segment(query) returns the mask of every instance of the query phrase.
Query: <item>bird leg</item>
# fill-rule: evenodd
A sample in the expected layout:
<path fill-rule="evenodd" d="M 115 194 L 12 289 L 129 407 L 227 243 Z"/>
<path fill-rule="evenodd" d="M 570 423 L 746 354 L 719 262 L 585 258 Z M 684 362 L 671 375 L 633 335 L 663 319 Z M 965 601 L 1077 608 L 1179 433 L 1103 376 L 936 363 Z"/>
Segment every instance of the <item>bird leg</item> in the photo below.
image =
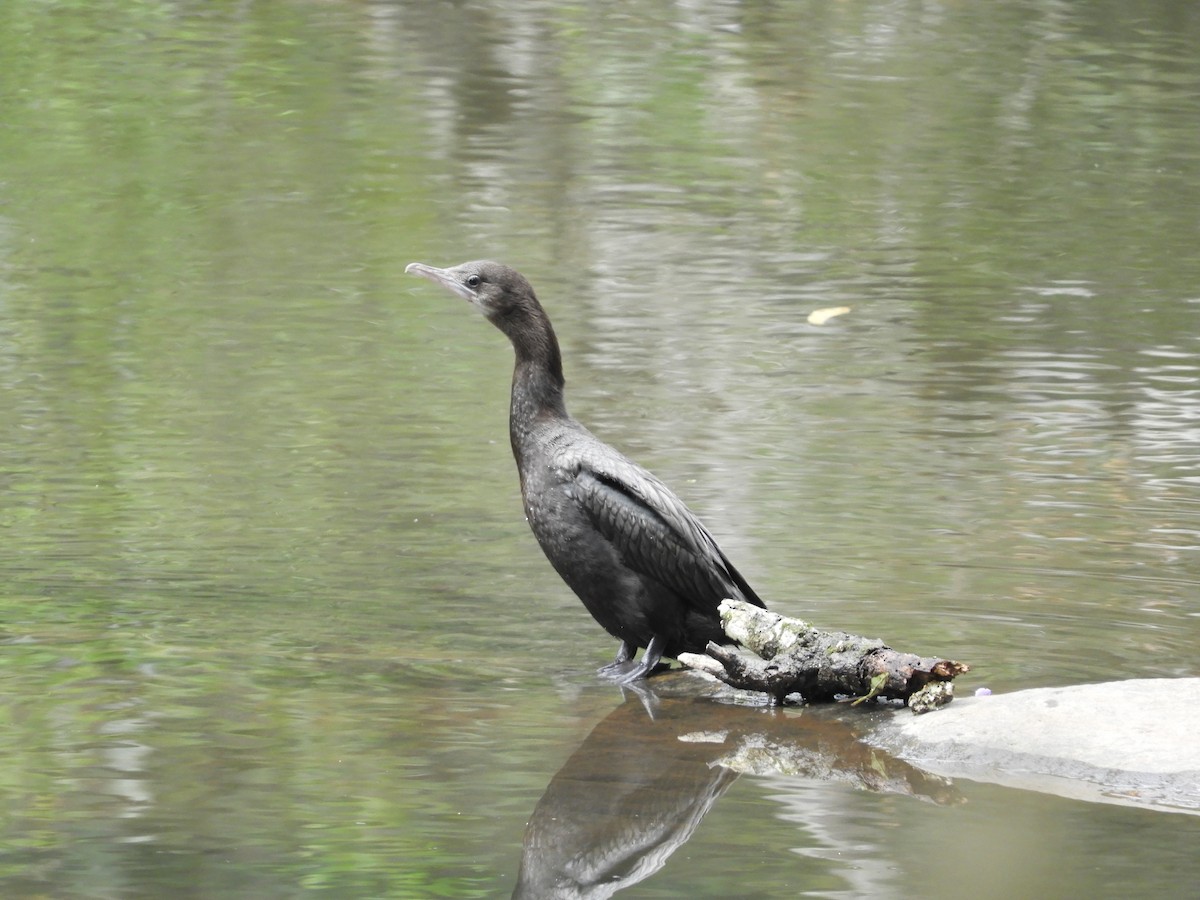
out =
<path fill-rule="evenodd" d="M 659 663 L 665 646 L 665 638 L 654 634 L 645 650 L 640 661 L 617 678 L 620 684 L 627 684 L 644 678 L 652 674 Z"/>

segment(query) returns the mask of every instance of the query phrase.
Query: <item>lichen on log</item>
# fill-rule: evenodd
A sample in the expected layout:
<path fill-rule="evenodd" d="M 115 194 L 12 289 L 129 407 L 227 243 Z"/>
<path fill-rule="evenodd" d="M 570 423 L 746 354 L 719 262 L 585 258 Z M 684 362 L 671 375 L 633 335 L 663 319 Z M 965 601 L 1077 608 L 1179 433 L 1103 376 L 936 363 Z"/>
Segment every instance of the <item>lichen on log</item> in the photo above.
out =
<path fill-rule="evenodd" d="M 782 616 L 741 601 L 724 600 L 719 610 L 724 631 L 730 638 L 757 656 L 750 656 L 735 649 L 710 643 L 705 654 L 681 654 L 679 660 L 683 665 L 707 673 L 736 688 L 766 693 L 778 703 L 791 694 L 799 693 L 808 703 L 874 698 L 908 702 L 928 685 L 939 685 L 930 698 L 914 705 L 914 711 L 935 708 L 952 700 L 952 679 L 970 669 L 965 663 L 934 657 L 923 657 L 890 649 L 883 641 L 842 632 L 823 631 L 799 619 Z"/>

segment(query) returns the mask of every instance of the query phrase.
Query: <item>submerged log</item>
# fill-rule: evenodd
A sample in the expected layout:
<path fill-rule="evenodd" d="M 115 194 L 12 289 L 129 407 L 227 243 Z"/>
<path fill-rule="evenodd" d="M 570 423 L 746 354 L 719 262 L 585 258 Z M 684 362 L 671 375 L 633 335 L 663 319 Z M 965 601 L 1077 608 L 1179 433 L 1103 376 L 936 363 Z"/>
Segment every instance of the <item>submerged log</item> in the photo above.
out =
<path fill-rule="evenodd" d="M 708 673 L 735 688 L 766 693 L 776 702 L 798 692 L 807 702 L 827 702 L 842 699 L 858 702 L 872 698 L 902 701 L 919 713 L 950 702 L 953 696 L 952 679 L 970 669 L 966 663 L 896 651 L 879 640 L 841 632 L 822 631 L 802 620 L 786 617 L 740 601 L 724 600 L 719 609 L 725 634 L 759 657 L 754 657 L 710 642 L 704 654 L 680 654 L 679 661 L 687 667 Z"/>

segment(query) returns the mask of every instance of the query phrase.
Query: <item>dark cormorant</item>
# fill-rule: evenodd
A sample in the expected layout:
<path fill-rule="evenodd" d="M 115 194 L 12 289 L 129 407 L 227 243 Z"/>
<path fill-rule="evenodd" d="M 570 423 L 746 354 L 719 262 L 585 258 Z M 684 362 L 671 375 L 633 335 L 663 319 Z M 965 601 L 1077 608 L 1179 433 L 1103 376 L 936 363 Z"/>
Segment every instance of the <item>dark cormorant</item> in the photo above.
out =
<path fill-rule="evenodd" d="M 549 561 L 600 625 L 621 641 L 615 660 L 600 672 L 626 683 L 651 674 L 663 656 L 675 657 L 681 652 L 703 652 L 707 642 L 725 640 L 717 612 L 721 599 L 731 598 L 765 606 L 696 517 L 662 481 L 600 440 L 569 415 L 565 407 L 562 361 L 555 333 L 528 280 L 511 268 L 491 261 L 475 261 L 444 269 L 413 262 L 405 271 L 429 279 L 469 301 L 511 340 L 515 353 L 510 412 L 510 434 L 528 522 Z M 639 664 L 632 661 L 638 648 L 646 648 Z"/>

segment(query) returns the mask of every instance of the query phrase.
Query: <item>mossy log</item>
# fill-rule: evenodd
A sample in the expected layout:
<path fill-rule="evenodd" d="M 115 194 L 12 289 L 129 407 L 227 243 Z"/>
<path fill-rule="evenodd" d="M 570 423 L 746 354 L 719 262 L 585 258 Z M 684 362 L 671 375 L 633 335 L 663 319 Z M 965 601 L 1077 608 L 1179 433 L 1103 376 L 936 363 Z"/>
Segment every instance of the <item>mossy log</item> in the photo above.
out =
<path fill-rule="evenodd" d="M 875 698 L 903 701 L 918 712 L 947 703 L 953 698 L 952 679 L 970 669 L 965 663 L 895 651 L 879 640 L 841 632 L 822 631 L 801 620 L 785 617 L 740 601 L 724 600 L 719 609 L 724 630 L 730 638 L 759 657 L 753 657 L 734 649 L 709 642 L 705 654 L 680 654 L 679 661 L 686 666 L 712 675 L 735 688 L 766 693 L 780 703 L 788 695 L 799 693 L 807 702 L 827 702 L 841 699 L 860 700 Z"/>

